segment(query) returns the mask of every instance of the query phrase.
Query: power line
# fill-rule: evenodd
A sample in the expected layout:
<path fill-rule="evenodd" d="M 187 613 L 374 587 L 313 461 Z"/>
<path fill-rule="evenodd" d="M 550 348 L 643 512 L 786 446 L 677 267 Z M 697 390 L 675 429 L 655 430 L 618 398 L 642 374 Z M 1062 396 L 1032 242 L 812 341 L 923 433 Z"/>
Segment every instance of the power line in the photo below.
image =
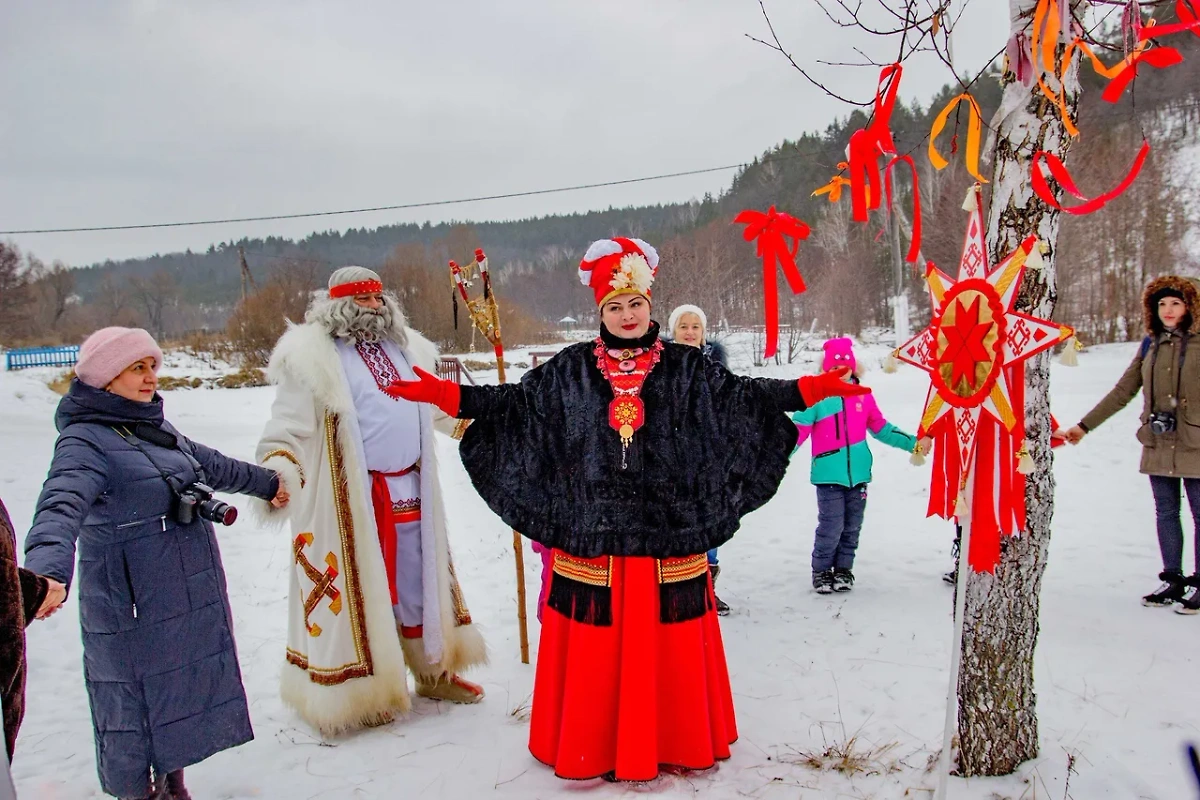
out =
<path fill-rule="evenodd" d="M 747 162 L 729 165 L 605 182 L 456 199 L 337 210 L 218 219 L 154 223 L 80 227 L 46 228 L 0 231 L 0 236 L 13 235 L 115 231 L 214 225 L 232 223 L 286 220 L 372 212 L 424 208 L 491 200 L 508 199 L 622 185 L 696 175 L 747 167 Z M 800 156 L 788 156 L 761 160 L 779 161 Z"/>

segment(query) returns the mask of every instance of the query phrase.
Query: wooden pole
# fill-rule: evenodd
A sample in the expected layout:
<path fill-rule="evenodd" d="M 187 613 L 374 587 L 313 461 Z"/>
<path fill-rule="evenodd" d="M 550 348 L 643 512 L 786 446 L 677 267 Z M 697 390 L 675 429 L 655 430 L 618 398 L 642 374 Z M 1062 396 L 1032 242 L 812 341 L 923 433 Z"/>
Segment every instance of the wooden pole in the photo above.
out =
<path fill-rule="evenodd" d="M 530 664 L 527 616 L 527 606 L 524 570 L 523 543 L 521 534 L 513 529 L 513 544 L 517 577 L 517 599 L 521 662 L 525 664 Z"/>

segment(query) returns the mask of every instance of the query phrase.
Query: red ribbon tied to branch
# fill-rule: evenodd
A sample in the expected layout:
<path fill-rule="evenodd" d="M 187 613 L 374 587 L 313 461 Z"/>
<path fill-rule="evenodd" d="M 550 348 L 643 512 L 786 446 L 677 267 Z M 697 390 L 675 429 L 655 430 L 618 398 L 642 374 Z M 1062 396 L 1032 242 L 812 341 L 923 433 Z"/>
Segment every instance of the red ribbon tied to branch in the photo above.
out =
<path fill-rule="evenodd" d="M 883 153 L 895 153 L 895 146 L 890 127 L 890 120 L 894 107 L 902 73 L 902 66 L 897 63 L 884 67 L 881 71 L 875 101 L 873 118 L 867 126 L 853 133 L 849 139 L 848 158 L 853 218 L 857 221 L 867 221 L 869 210 L 878 208 L 881 200 L 879 163 Z"/>
<path fill-rule="evenodd" d="M 1144 141 L 1127 175 L 1118 186 L 1108 192 L 1089 200 L 1080 192 L 1063 163 L 1057 156 L 1046 151 L 1039 151 L 1034 154 L 1032 164 L 1032 189 L 1050 207 L 1075 215 L 1083 215 L 1095 212 L 1128 189 L 1136 178 L 1150 151 L 1149 143 Z M 1051 175 L 1067 193 L 1086 202 L 1070 207 L 1062 206 L 1051 191 L 1041 165 L 1043 161 Z"/>
<path fill-rule="evenodd" d="M 1200 13 L 1196 9 L 1195 0 L 1177 0 L 1176 7 L 1176 14 L 1180 21 L 1176 23 L 1141 28 L 1138 34 L 1139 39 L 1146 40 L 1181 32 L 1188 31 L 1200 37 Z"/>
<path fill-rule="evenodd" d="M 744 210 L 735 217 L 734 223 L 746 225 L 742 235 L 746 241 L 757 241 L 757 256 L 762 257 L 766 322 L 766 339 L 765 358 L 773 357 L 777 351 L 778 335 L 778 296 L 776 266 L 781 266 L 793 294 L 801 294 L 806 288 L 795 261 L 800 242 L 809 236 L 810 228 L 806 223 L 788 214 L 779 211 L 772 204 L 766 213 L 754 210 Z M 793 240 L 789 246 L 787 239 Z"/>

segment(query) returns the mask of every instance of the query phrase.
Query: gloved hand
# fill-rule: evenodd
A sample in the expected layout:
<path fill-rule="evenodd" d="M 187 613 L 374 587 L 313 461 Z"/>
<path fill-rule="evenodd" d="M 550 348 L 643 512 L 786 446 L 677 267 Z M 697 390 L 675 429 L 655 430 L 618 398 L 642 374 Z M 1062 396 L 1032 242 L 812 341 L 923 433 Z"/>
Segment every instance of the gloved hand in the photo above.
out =
<path fill-rule="evenodd" d="M 804 376 L 797 380 L 798 389 L 806 406 L 810 408 L 823 399 L 833 396 L 853 396 L 866 394 L 870 392 L 869 388 L 844 380 L 850 373 L 850 368 L 846 365 L 815 376 Z"/>
<path fill-rule="evenodd" d="M 417 366 L 413 368 L 419 380 L 413 381 L 397 380 L 383 390 L 391 397 L 433 404 L 451 417 L 457 417 L 460 405 L 461 392 L 458 383 L 441 379 Z"/>

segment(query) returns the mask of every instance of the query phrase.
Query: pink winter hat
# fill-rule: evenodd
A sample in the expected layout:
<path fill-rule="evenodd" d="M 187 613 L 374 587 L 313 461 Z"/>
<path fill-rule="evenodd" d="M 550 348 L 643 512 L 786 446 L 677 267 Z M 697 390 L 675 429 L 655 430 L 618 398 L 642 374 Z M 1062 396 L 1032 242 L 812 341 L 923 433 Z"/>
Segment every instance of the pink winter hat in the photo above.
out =
<path fill-rule="evenodd" d="M 842 366 L 848 366 L 852 372 L 856 372 L 857 368 L 856 360 L 853 351 L 853 342 L 850 338 L 840 337 L 827 340 L 823 346 L 824 351 L 823 370 L 829 371 Z"/>
<path fill-rule="evenodd" d="M 103 389 L 128 367 L 146 357 L 153 357 L 155 362 L 155 373 L 161 367 L 163 359 L 162 351 L 152 336 L 144 329 L 113 326 L 100 329 L 89 336 L 81 346 L 79 359 L 74 370 L 80 381 L 95 388 Z"/>

